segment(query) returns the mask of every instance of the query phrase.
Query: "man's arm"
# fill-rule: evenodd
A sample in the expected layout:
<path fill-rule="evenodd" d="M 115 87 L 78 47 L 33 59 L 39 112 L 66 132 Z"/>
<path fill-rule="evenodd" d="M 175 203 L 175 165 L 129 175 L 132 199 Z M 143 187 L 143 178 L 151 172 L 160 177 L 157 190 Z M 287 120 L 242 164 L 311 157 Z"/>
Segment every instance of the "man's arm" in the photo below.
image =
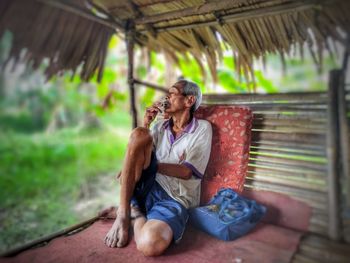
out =
<path fill-rule="evenodd" d="M 165 175 L 178 178 L 187 180 L 191 178 L 192 176 L 192 170 L 186 166 L 182 164 L 162 163 L 158 163 L 158 172 L 164 175 Z"/>

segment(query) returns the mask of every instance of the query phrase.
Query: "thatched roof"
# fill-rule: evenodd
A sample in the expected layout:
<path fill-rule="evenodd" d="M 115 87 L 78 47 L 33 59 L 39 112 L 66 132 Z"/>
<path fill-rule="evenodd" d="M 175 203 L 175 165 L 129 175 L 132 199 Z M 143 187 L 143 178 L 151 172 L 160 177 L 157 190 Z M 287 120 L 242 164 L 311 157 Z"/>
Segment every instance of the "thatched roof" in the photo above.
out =
<path fill-rule="evenodd" d="M 320 66 L 324 50 L 332 50 L 331 41 L 335 40 L 345 43 L 345 37 L 339 31 L 350 32 L 350 1 L 342 0 L 237 0 L 122 0 L 86 0 L 84 6 L 81 0 L 68 1 L 36 0 L 1 0 L 0 5 L 0 36 L 6 26 L 15 33 L 15 45 L 11 52 L 13 56 L 17 56 L 21 47 L 27 47 L 30 52 L 30 57 L 37 64 L 44 56 L 48 56 L 56 63 L 48 68 L 50 73 L 57 73 L 56 66 L 60 69 L 75 69 L 80 62 L 84 61 L 83 77 L 88 80 L 94 70 L 102 68 L 107 42 L 115 27 L 120 33 L 134 28 L 136 42 L 152 50 L 165 52 L 176 61 L 178 57 L 190 52 L 201 64 L 205 58 L 215 79 L 216 66 L 224 48 L 232 49 L 238 72 L 243 72 L 249 80 L 253 78 L 252 63 L 254 59 L 262 58 L 269 53 L 278 53 L 283 58 L 297 48 L 301 50 L 306 42 L 315 61 Z"/>
<path fill-rule="evenodd" d="M 73 14 L 60 8 L 41 3 L 45 1 L 25 0 L 0 0 L 0 39 L 6 30 L 12 31 L 13 35 L 12 47 L 10 53 L 10 58 L 14 58 L 16 62 L 23 60 L 36 68 L 40 65 L 44 58 L 48 58 L 49 62 L 46 72 L 49 79 L 52 75 L 61 73 L 66 70 L 76 71 L 79 65 L 82 67 L 80 72 L 82 79 L 87 80 L 91 78 L 96 71 L 98 71 L 98 77 L 101 77 L 109 39 L 116 32 L 109 27 L 85 17 Z M 85 10 L 84 1 L 74 1 L 76 7 Z M 23 54 L 23 48 L 27 51 L 23 58 L 19 57 Z"/>

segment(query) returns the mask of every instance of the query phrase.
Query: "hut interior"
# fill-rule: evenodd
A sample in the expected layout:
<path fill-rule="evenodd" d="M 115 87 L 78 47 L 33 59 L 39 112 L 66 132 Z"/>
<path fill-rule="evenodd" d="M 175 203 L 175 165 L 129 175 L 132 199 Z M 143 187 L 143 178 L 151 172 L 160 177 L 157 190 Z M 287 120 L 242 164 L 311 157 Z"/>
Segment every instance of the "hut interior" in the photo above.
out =
<path fill-rule="evenodd" d="M 306 205 L 312 211 L 304 234 L 291 262 L 349 262 L 350 224 L 349 118 L 350 106 L 350 89 L 346 77 L 349 52 L 350 14 L 350 2 L 339 0 L 199 0 L 184 1 L 180 0 L 71 0 L 1 0 L 0 5 L 0 38 L 7 29 L 13 33 L 13 42 L 9 59 L 25 62 L 34 67 L 38 67 L 44 58 L 50 59 L 46 71 L 48 78 L 68 70 L 78 74 L 87 82 L 96 72 L 101 79 L 108 41 L 113 34 L 119 34 L 125 39 L 128 50 L 128 80 L 134 128 L 137 126 L 137 117 L 135 95 L 137 85 L 144 85 L 153 88 L 160 88 L 133 77 L 133 53 L 135 45 L 143 46 L 153 51 L 166 53 L 175 63 L 180 56 L 192 55 L 201 66 L 206 61 L 214 80 L 216 76 L 216 69 L 224 50 L 231 49 L 236 65 L 237 75 L 254 82 L 253 62 L 257 60 L 265 61 L 266 54 L 277 53 L 283 59 L 297 50 L 303 54 L 306 43 L 316 65 L 321 69 L 324 52 L 334 53 L 334 42 L 340 42 L 345 48 L 343 67 L 329 72 L 329 88 L 327 92 L 313 92 L 274 94 L 204 94 L 204 107 L 213 107 L 217 105 L 236 106 L 248 106 L 253 113 L 250 155 L 244 186 L 247 195 L 262 192 L 280 195 Z M 21 252 L 22 248 L 11 252 L 7 255 Z M 95 225 L 96 232 L 104 226 Z M 38 243 L 51 240 L 52 236 Z M 168 257 L 176 258 L 176 252 Z M 59 235 L 72 231 L 70 228 Z M 230 249 L 224 245 L 221 250 Z"/>

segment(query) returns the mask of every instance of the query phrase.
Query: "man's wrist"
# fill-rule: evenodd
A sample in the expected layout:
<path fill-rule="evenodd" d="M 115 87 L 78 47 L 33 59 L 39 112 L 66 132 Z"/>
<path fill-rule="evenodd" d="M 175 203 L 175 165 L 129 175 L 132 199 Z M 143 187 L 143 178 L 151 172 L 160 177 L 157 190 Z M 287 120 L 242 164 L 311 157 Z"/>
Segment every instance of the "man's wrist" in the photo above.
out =
<path fill-rule="evenodd" d="M 157 172 L 162 173 L 161 170 L 162 172 L 162 166 L 163 164 L 157 161 Z"/>

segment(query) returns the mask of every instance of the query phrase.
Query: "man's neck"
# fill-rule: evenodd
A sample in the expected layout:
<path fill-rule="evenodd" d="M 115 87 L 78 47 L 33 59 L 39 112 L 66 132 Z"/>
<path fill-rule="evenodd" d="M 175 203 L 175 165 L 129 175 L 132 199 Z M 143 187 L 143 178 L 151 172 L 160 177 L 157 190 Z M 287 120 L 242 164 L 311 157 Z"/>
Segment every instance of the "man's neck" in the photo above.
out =
<path fill-rule="evenodd" d="M 177 133 L 183 131 L 185 128 L 190 122 L 192 118 L 191 113 L 190 115 L 189 111 L 186 111 L 181 113 L 173 115 L 172 118 L 173 124 L 173 128 L 172 126 L 173 131 Z"/>

